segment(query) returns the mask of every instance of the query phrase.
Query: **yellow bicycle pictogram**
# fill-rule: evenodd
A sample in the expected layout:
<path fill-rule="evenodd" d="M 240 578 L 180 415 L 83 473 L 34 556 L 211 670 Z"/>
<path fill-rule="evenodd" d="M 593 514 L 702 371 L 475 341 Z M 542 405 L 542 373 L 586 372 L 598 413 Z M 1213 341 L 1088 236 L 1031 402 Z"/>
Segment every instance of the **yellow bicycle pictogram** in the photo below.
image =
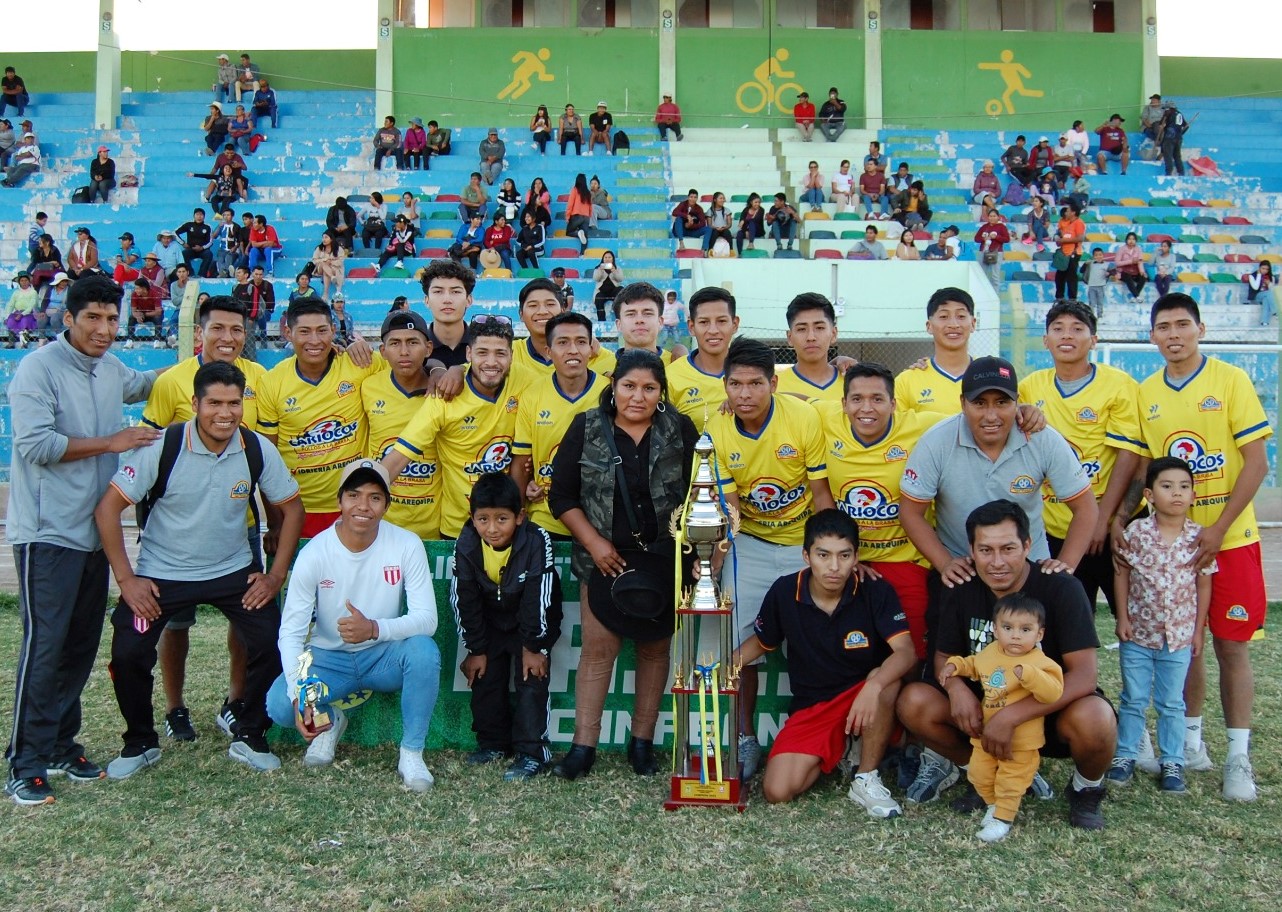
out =
<path fill-rule="evenodd" d="M 989 99 L 985 106 L 985 112 L 990 116 L 997 116 L 1003 113 L 1010 114 L 1017 113 L 1011 99 L 1015 95 L 1032 98 L 1044 97 L 1044 91 L 1029 89 L 1024 85 L 1024 79 L 1031 79 L 1031 73 L 1025 66 L 1014 61 L 1014 51 L 1007 49 L 1001 52 L 999 61 L 982 62 L 977 65 L 980 70 L 996 71 L 1005 83 L 1006 87 L 1000 98 Z"/>
<path fill-rule="evenodd" d="M 791 56 L 786 48 L 779 48 L 775 54 L 765 60 L 753 70 L 755 81 L 744 82 L 736 92 L 736 105 L 744 114 L 756 114 L 770 105 L 779 110 L 791 111 L 797 95 L 805 89 L 797 82 L 785 82 L 775 87 L 773 78 L 792 79 L 796 75 L 794 71 L 785 70 L 782 65 Z M 792 94 L 791 102 L 785 103 L 783 99 L 786 92 Z M 755 95 L 755 104 L 751 104 L 745 102 Z"/>

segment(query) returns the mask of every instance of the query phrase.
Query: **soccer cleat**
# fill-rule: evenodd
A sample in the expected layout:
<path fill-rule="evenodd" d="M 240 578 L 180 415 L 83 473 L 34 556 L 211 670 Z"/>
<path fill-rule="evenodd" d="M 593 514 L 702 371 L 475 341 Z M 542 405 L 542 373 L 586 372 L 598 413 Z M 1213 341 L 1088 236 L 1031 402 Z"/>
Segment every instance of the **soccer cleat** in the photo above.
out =
<path fill-rule="evenodd" d="M 1187 792 L 1183 766 L 1173 762 L 1161 763 L 1160 790 L 1165 793 L 1183 794 Z"/>
<path fill-rule="evenodd" d="M 1137 753 L 1136 768 L 1149 775 L 1157 776 L 1161 770 L 1161 765 L 1156 758 L 1149 732 L 1145 728 Z"/>
<path fill-rule="evenodd" d="M 228 736 L 234 737 L 238 714 L 243 713 L 245 705 L 243 700 L 224 700 L 216 719 L 217 726 Z"/>
<path fill-rule="evenodd" d="M 1053 788 L 1044 778 L 1039 772 L 1035 776 L 1026 793 L 1040 800 L 1046 801 L 1053 800 L 1055 793 Z"/>
<path fill-rule="evenodd" d="M 228 756 L 232 759 L 244 764 L 259 772 L 265 772 L 280 768 L 280 760 L 271 751 L 265 739 L 260 735 L 251 737 L 247 736 L 238 736 L 233 741 L 228 751 Z"/>
<path fill-rule="evenodd" d="M 737 747 L 741 771 L 741 781 L 746 782 L 754 776 L 760 767 L 761 757 L 761 746 L 756 736 L 748 734 L 741 734 L 738 739 Z"/>
<path fill-rule="evenodd" d="M 908 788 L 906 794 L 906 800 L 912 804 L 924 804 L 936 800 L 942 792 L 956 783 L 960 777 L 960 769 L 953 763 L 932 750 L 926 749 L 921 752 L 919 769 L 916 777 Z"/>
<path fill-rule="evenodd" d="M 1185 750 L 1186 761 L 1184 766 L 1187 771 L 1201 772 L 1214 770 L 1214 764 L 1210 757 L 1206 744 L 1202 742 L 1196 749 L 1190 749 L 1186 743 Z"/>
<path fill-rule="evenodd" d="M 506 758 L 507 754 L 503 751 L 495 749 L 478 749 L 466 755 L 466 763 L 470 765 L 482 765 L 502 760 Z"/>
<path fill-rule="evenodd" d="M 130 777 L 141 770 L 159 763 L 162 757 L 162 752 L 157 746 L 145 749 L 129 748 L 118 757 L 109 763 L 107 769 L 107 778 L 114 780 L 122 780 Z"/>
<path fill-rule="evenodd" d="M 508 781 L 523 781 L 531 779 L 549 771 L 549 764 L 539 758 L 526 754 L 518 754 L 516 758 L 504 773 L 503 780 Z"/>
<path fill-rule="evenodd" d="M 1248 757 L 1244 755 L 1238 755 L 1226 759 L 1223 775 L 1223 796 L 1226 800 L 1246 802 L 1256 801 L 1257 793 L 1252 768 Z"/>
<path fill-rule="evenodd" d="M 881 819 L 889 819 L 902 816 L 902 809 L 881 781 L 879 773 L 874 770 L 870 772 L 858 774 L 852 779 L 848 794 L 849 799 L 864 808 L 870 817 Z"/>
<path fill-rule="evenodd" d="M 66 775 L 69 781 L 76 783 L 96 782 L 106 777 L 106 772 L 97 764 L 82 756 L 78 756 L 50 766 L 47 771 L 49 776 Z"/>
<path fill-rule="evenodd" d="M 1110 767 L 1105 776 L 1108 781 L 1120 786 L 1129 785 L 1133 780 L 1137 763 L 1135 759 L 1118 757 L 1113 760 Z"/>
<path fill-rule="evenodd" d="M 197 734 L 192 723 L 189 710 L 184 707 L 179 707 L 165 714 L 165 732 L 167 736 L 176 741 L 191 742 L 197 740 Z"/>
<path fill-rule="evenodd" d="M 348 721 L 344 713 L 336 707 L 332 707 L 330 711 L 332 719 L 331 727 L 314 738 L 308 747 L 303 759 L 304 765 L 308 767 L 317 767 L 329 765 L 333 762 L 338 744 L 347 726 Z"/>
<path fill-rule="evenodd" d="M 1105 828 L 1105 822 L 1099 807 L 1106 793 L 1104 785 L 1077 790 L 1071 780 L 1066 790 L 1070 813 L 1070 824 L 1075 827 L 1090 830 L 1101 830 Z"/>
<path fill-rule="evenodd" d="M 54 803 L 55 799 L 51 788 L 43 777 L 27 777 L 25 778 L 10 778 L 6 784 L 5 791 L 18 805 L 27 806 L 36 806 Z"/>
<path fill-rule="evenodd" d="M 398 766 L 398 772 L 402 779 L 404 788 L 416 792 L 425 792 L 434 786 L 434 778 L 425 763 L 420 752 L 401 748 Z"/>

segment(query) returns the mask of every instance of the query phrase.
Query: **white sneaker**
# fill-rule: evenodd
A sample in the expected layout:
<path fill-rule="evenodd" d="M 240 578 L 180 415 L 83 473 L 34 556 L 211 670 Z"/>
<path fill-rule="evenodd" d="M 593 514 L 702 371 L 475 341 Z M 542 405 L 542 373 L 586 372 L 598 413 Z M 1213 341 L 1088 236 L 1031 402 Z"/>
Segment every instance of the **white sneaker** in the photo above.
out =
<path fill-rule="evenodd" d="M 1145 728 L 1138 750 L 1136 761 L 1136 768 L 1149 775 L 1157 776 L 1161 770 L 1161 766 L 1155 755 L 1150 734 Z M 1205 746 L 1202 751 L 1205 752 Z"/>
<path fill-rule="evenodd" d="M 902 816 L 902 809 L 882 783 L 878 772 L 875 770 L 868 773 L 857 774 L 852 780 L 848 794 L 850 800 L 862 806 L 871 818 L 888 819 Z"/>
<path fill-rule="evenodd" d="M 331 764 L 335 758 L 336 748 L 347 726 L 348 721 L 344 713 L 336 707 L 331 707 L 330 712 L 332 720 L 332 727 L 314 738 L 308 747 L 303 759 L 304 765 L 308 767 L 319 767 Z"/>
<path fill-rule="evenodd" d="M 134 339 L 127 339 L 123 347 L 126 350 L 132 350 L 134 347 Z"/>
<path fill-rule="evenodd" d="M 1185 767 L 1186 771 L 1210 771 L 1214 769 L 1214 764 L 1209 755 L 1206 744 L 1203 742 L 1193 751 L 1185 744 L 1185 756 L 1186 760 Z"/>
<path fill-rule="evenodd" d="M 1244 755 L 1236 755 L 1226 759 L 1223 774 L 1223 796 L 1225 800 L 1247 802 L 1256 801 L 1257 793 L 1251 765 L 1248 757 Z"/>
<path fill-rule="evenodd" d="M 1011 824 L 994 818 L 990 819 L 986 818 L 986 822 L 976 834 L 978 839 L 987 843 L 992 843 L 1004 840 L 1011 830 Z"/>
<path fill-rule="evenodd" d="M 238 736 L 232 743 L 228 751 L 228 756 L 232 759 L 244 764 L 259 772 L 265 772 L 278 769 L 281 765 L 278 757 L 271 752 L 265 740 L 260 737 L 255 739 L 253 743 Z"/>
<path fill-rule="evenodd" d="M 420 752 L 409 750 L 401 748 L 398 766 L 398 772 L 401 776 L 405 788 L 411 791 L 422 792 L 429 790 L 434 784 L 434 778 L 426 765 Z"/>

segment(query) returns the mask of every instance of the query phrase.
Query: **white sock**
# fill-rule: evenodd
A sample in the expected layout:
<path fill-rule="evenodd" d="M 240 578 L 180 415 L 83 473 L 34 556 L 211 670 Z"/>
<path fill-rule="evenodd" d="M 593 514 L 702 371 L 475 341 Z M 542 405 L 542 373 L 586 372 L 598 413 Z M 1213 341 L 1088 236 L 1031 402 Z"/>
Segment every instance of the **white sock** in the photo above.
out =
<path fill-rule="evenodd" d="M 1228 742 L 1227 758 L 1238 756 L 1249 756 L 1250 728 L 1228 728 L 1226 731 Z"/>
<path fill-rule="evenodd" d="M 1202 717 L 1185 716 L 1185 723 L 1186 728 L 1185 741 L 1185 749 L 1186 753 L 1195 752 L 1202 747 Z"/>
<path fill-rule="evenodd" d="M 1076 767 L 1072 779 L 1072 786 L 1077 792 L 1089 788 L 1097 788 L 1103 783 L 1103 777 L 1095 780 L 1090 780 L 1084 777 Z"/>

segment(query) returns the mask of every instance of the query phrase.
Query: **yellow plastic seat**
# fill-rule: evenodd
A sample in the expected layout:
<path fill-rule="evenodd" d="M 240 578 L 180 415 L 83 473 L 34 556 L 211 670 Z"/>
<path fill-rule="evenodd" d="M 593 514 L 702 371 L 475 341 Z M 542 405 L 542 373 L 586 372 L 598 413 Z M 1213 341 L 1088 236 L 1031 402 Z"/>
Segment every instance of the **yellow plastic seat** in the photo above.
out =
<path fill-rule="evenodd" d="M 601 247 L 589 247 L 582 253 L 581 258 L 586 259 L 599 261 L 603 255 L 607 252 L 607 248 Z"/>
<path fill-rule="evenodd" d="M 1182 272 L 1177 275 L 1178 280 L 1183 283 L 1191 284 L 1208 283 L 1207 277 L 1199 273 L 1191 272 Z"/>
<path fill-rule="evenodd" d="M 425 233 L 425 237 L 432 238 L 452 238 L 455 233 L 447 229 L 436 228 L 434 229 L 428 229 Z"/>
<path fill-rule="evenodd" d="M 1091 233 L 1086 233 L 1085 240 L 1095 243 L 1111 243 L 1115 241 L 1114 237 L 1106 233 L 1096 232 Z"/>
<path fill-rule="evenodd" d="M 1219 199 L 1207 200 L 1206 206 L 1213 208 L 1234 208 L 1236 204 L 1229 200 Z"/>
<path fill-rule="evenodd" d="M 1108 224 L 1129 225 L 1133 222 L 1131 219 L 1125 216 L 1114 214 L 1109 214 L 1102 217 L 1101 221 Z"/>
<path fill-rule="evenodd" d="M 1130 208 L 1143 207 L 1147 207 L 1149 203 L 1145 199 L 1133 197 L 1119 199 L 1119 206 Z"/>
<path fill-rule="evenodd" d="M 1031 257 L 1028 252 L 1021 250 L 1010 250 L 1005 253 L 1004 258 L 1006 262 L 1024 262 L 1031 261 Z"/>
<path fill-rule="evenodd" d="M 804 220 L 832 220 L 830 215 L 823 211 L 809 211 L 804 214 Z"/>
<path fill-rule="evenodd" d="M 1238 238 L 1234 236 L 1226 234 L 1211 234 L 1208 239 L 1211 244 L 1238 244 Z"/>
<path fill-rule="evenodd" d="M 504 279 L 513 277 L 510 269 L 502 268 L 485 269 L 480 278 L 489 278 Z"/>

